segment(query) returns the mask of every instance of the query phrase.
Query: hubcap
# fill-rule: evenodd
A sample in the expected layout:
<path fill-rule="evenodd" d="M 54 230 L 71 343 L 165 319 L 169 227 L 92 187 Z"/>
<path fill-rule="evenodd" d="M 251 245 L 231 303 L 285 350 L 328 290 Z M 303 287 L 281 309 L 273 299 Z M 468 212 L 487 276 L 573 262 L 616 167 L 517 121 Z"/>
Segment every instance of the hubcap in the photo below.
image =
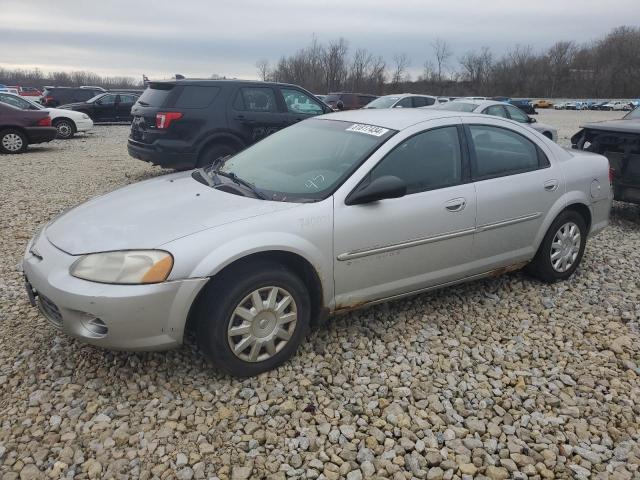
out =
<path fill-rule="evenodd" d="M 2 144 L 5 149 L 13 152 L 18 151 L 22 148 L 23 144 L 23 140 L 19 135 L 12 133 L 8 133 L 2 137 Z"/>
<path fill-rule="evenodd" d="M 562 273 L 566 272 L 573 266 L 580 251 L 581 239 L 581 235 L 579 227 L 574 222 L 568 222 L 560 227 L 553 239 L 551 246 L 550 258 L 552 266 L 557 272 Z"/>
<path fill-rule="evenodd" d="M 297 322 L 297 306 L 291 294 L 283 288 L 272 286 L 256 289 L 245 297 L 233 311 L 228 328 L 228 343 L 234 354 L 243 361 L 252 362 L 259 362 L 269 359 L 284 348 L 294 333 Z"/>
<path fill-rule="evenodd" d="M 56 126 L 59 136 L 64 137 L 68 136 L 71 132 L 71 128 L 70 127 L 66 122 L 61 122 L 63 123 L 60 123 Z"/>

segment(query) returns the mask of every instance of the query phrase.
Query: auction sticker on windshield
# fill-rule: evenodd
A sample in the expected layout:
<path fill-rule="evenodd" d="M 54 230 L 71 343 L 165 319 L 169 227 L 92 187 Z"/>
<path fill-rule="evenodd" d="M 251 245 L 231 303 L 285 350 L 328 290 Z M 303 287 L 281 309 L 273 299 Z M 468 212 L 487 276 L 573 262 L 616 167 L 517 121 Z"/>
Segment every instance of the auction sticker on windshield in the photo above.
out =
<path fill-rule="evenodd" d="M 389 131 L 388 129 L 371 125 L 363 124 L 353 124 L 345 130 L 350 131 L 367 134 L 372 136 L 381 137 Z"/>

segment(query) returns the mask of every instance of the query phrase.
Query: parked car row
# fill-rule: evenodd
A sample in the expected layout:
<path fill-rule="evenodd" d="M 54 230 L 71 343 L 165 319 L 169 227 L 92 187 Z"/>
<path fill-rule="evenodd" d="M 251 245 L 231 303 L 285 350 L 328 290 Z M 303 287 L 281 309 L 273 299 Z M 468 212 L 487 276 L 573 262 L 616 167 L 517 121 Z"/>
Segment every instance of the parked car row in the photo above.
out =
<path fill-rule="evenodd" d="M 553 108 L 557 110 L 589 110 L 612 111 L 629 111 L 635 108 L 634 102 L 622 101 L 618 100 L 614 101 L 605 101 L 583 100 L 581 101 L 573 101 L 559 102 L 553 105 Z"/>
<path fill-rule="evenodd" d="M 7 154 L 13 154 L 25 152 L 29 144 L 34 144 L 48 142 L 54 139 L 57 134 L 57 129 L 53 126 L 49 112 L 45 110 L 35 109 L 31 109 L 25 110 L 0 102 L 0 153 Z M 1 96 L 6 94 L 0 93 Z"/>

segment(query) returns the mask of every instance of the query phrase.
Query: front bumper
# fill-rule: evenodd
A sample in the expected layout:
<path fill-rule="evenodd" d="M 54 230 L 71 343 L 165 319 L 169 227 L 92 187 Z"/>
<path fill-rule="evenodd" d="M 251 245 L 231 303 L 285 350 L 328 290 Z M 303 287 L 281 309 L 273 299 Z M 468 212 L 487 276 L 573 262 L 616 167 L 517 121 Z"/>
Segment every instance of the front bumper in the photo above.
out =
<path fill-rule="evenodd" d="M 198 293 L 209 278 L 190 279 L 147 285 L 116 285 L 91 282 L 72 277 L 69 273 L 69 268 L 78 257 L 63 252 L 50 243 L 43 233 L 27 246 L 22 265 L 28 287 L 32 289 L 41 311 L 50 322 L 65 333 L 93 345 L 116 350 L 161 350 L 171 348 L 182 343 L 185 325 L 190 308 Z"/>
<path fill-rule="evenodd" d="M 77 132 L 85 132 L 92 129 L 94 125 L 93 121 L 90 118 L 86 119 L 75 120 L 75 123 Z"/>

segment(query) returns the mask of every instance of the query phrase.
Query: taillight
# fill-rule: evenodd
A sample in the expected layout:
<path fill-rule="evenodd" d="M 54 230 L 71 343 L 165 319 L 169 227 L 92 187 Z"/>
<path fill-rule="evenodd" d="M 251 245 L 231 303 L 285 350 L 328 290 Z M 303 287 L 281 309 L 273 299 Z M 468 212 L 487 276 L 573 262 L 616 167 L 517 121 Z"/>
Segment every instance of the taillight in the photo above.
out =
<path fill-rule="evenodd" d="M 161 129 L 168 129 L 172 121 L 178 120 L 182 118 L 183 114 L 180 112 L 158 112 L 156 115 L 156 128 Z"/>
<path fill-rule="evenodd" d="M 37 126 L 48 127 L 49 127 L 52 125 L 51 120 L 52 119 L 48 116 L 41 119 L 37 122 Z"/>
<path fill-rule="evenodd" d="M 609 180 L 610 184 L 612 184 L 614 180 L 615 174 L 615 172 L 613 168 L 609 168 Z"/>
<path fill-rule="evenodd" d="M 54 98 L 51 96 L 47 96 L 44 98 L 44 102 L 46 103 L 53 102 Z"/>

